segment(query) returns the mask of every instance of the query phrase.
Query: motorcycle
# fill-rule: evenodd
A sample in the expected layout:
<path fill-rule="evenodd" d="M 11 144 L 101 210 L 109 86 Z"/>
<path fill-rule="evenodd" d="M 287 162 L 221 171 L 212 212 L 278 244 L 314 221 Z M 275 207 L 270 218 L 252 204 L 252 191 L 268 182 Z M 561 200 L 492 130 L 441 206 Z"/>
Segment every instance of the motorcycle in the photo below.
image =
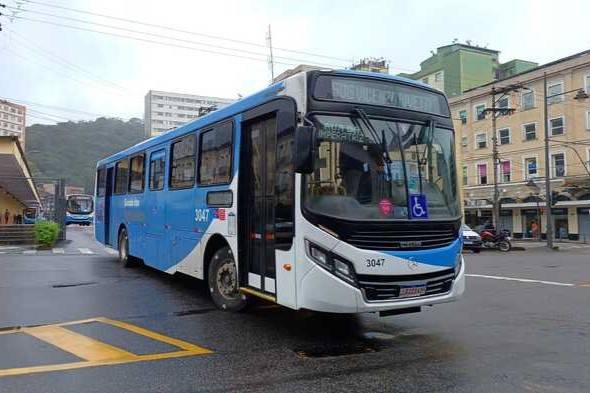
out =
<path fill-rule="evenodd" d="M 480 234 L 482 242 L 482 247 L 492 249 L 497 249 L 504 252 L 507 252 L 511 250 L 511 246 L 509 232 L 505 230 L 501 230 L 497 235 L 493 230 L 485 229 Z"/>

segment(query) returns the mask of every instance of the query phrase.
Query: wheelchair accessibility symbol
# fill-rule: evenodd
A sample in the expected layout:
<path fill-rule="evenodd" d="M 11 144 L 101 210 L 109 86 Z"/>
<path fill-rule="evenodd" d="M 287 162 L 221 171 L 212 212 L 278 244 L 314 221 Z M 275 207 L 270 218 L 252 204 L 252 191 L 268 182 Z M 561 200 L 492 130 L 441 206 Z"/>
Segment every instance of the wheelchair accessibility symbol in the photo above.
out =
<path fill-rule="evenodd" d="M 428 217 L 428 212 L 426 196 L 422 194 L 410 194 L 410 204 L 411 216 L 412 218 L 427 219 Z"/>

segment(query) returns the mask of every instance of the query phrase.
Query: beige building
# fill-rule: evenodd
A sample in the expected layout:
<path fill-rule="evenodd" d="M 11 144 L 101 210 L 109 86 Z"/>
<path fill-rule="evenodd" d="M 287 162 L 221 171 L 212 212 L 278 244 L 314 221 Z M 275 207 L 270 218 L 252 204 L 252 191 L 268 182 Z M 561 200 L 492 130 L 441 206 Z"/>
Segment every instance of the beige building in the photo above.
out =
<path fill-rule="evenodd" d="M 548 121 L 550 144 L 550 179 L 553 207 L 551 213 L 556 237 L 590 241 L 590 100 L 578 91 L 568 92 L 579 89 L 590 94 L 590 51 L 586 51 L 507 78 L 472 89 L 450 100 L 450 105 L 455 122 L 459 177 L 461 185 L 466 224 L 474 226 L 492 220 L 493 183 L 492 136 L 492 126 L 491 113 L 485 114 L 484 110 L 492 106 L 491 87 L 501 88 L 521 82 L 525 88 L 510 92 L 503 97 L 496 96 L 497 107 L 514 108 L 513 113 L 497 114 L 498 171 L 500 202 L 500 226 L 511 231 L 515 238 L 527 238 L 544 237 L 548 214 L 544 207 L 546 199 L 545 191 L 544 120 L 543 102 L 544 74 L 547 79 L 547 96 L 558 95 L 548 100 Z"/>
<path fill-rule="evenodd" d="M 17 136 L 22 146 L 24 146 L 25 137 L 26 115 L 26 107 L 21 105 L 15 104 L 4 100 L 0 100 L 0 136 Z"/>

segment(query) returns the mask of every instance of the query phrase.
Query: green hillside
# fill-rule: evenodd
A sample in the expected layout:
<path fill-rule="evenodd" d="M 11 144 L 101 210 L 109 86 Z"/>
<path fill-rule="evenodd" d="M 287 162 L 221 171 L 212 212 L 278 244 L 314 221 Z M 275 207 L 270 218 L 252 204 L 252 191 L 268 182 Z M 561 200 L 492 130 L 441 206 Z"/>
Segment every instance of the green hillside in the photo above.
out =
<path fill-rule="evenodd" d="M 26 128 L 26 145 L 27 159 L 31 165 L 34 176 L 56 178 L 64 178 L 67 185 L 84 187 L 87 193 L 94 190 L 95 167 L 98 160 L 137 143 L 144 139 L 143 123 L 140 119 L 134 118 L 126 122 L 119 119 L 109 118 L 99 118 L 93 121 L 70 122 L 60 123 L 56 125 L 45 125 L 37 124 Z"/>

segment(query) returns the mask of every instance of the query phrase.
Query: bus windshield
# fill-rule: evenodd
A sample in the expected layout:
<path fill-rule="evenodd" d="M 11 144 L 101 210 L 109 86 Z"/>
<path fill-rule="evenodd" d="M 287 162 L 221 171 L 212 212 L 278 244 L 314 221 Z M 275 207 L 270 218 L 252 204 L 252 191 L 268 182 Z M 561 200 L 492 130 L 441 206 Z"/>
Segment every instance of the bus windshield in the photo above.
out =
<path fill-rule="evenodd" d="M 93 198 L 90 196 L 69 196 L 67 200 L 67 212 L 75 214 L 88 214 L 93 212 Z"/>
<path fill-rule="evenodd" d="M 314 172 L 306 176 L 305 193 L 305 207 L 314 213 L 352 220 L 378 220 L 424 218 L 438 219 L 457 218 L 459 214 L 454 151 L 454 138 L 452 130 L 438 127 L 429 123 L 414 123 L 364 117 L 366 121 L 357 116 L 316 115 L 314 119 L 317 129 L 317 141 Z M 412 216 L 408 199 L 417 197 L 427 205 L 420 212 L 426 212 L 419 217 Z"/>

